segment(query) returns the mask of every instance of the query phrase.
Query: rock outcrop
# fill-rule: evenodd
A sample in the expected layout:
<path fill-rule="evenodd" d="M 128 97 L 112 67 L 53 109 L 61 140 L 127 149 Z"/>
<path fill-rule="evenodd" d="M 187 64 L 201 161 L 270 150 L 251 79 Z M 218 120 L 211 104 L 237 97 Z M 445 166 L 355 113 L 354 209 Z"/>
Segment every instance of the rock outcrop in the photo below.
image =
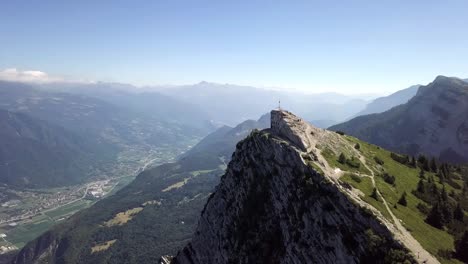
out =
<path fill-rule="evenodd" d="M 271 129 L 252 132 L 250 136 L 238 143 L 236 150 L 221 182 L 206 204 L 191 242 L 175 256 L 171 263 L 363 263 L 415 262 L 405 248 L 394 240 L 392 233 L 371 211 L 360 206 L 358 202 L 349 197 L 333 177 L 317 148 L 318 144 L 340 145 L 339 134 L 315 128 L 287 111 L 275 110 L 271 112 Z M 319 167 L 309 164 L 308 160 L 314 160 Z"/>

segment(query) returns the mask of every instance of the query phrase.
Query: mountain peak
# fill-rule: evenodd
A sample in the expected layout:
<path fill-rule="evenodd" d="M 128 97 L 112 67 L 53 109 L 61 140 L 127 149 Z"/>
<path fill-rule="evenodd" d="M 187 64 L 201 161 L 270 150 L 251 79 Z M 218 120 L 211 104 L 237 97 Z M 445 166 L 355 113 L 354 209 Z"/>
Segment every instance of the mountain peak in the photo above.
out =
<path fill-rule="evenodd" d="M 293 143 L 302 150 L 305 151 L 309 147 L 307 139 L 305 135 L 308 126 L 302 119 L 289 112 L 285 110 L 278 109 L 271 111 L 271 131 L 278 136 L 283 137 L 287 139 Z"/>
<path fill-rule="evenodd" d="M 451 79 L 452 78 L 443 75 L 439 75 L 435 78 L 434 82 L 441 82 L 446 81 Z"/>
<path fill-rule="evenodd" d="M 449 77 L 441 75 L 440 75 L 435 78 L 435 80 L 430 84 L 433 85 L 456 85 L 454 86 L 461 85 L 466 85 L 466 82 L 463 80 L 456 77 Z"/>
<path fill-rule="evenodd" d="M 468 83 L 461 79 L 454 77 L 448 77 L 440 75 L 435 78 L 435 80 L 426 86 L 422 86 L 418 91 L 417 96 L 428 97 L 434 99 L 434 103 L 438 102 L 437 98 L 442 96 L 442 99 L 449 99 L 449 101 L 460 101 L 461 105 L 465 105 L 464 101 L 466 101 L 465 97 L 468 95 Z M 448 102 L 449 104 L 453 104 L 453 102 Z"/>
<path fill-rule="evenodd" d="M 212 83 L 205 81 L 201 81 L 197 84 L 200 85 L 207 85 L 212 84 Z"/>
<path fill-rule="evenodd" d="M 301 118 L 288 111 L 281 109 L 276 109 L 271 111 L 271 130 L 272 134 L 281 138 L 285 139 L 304 152 L 313 152 L 315 153 L 320 152 L 317 148 L 318 144 L 334 149 L 338 147 L 342 147 L 343 144 L 346 144 L 337 134 L 324 129 L 318 128 L 312 125 Z"/>

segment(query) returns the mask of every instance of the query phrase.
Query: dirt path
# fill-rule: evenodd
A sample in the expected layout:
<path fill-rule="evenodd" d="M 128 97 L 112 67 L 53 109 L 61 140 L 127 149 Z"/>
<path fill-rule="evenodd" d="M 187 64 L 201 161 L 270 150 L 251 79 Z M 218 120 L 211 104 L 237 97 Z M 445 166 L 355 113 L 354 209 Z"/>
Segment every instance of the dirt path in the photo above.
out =
<path fill-rule="evenodd" d="M 432 264 L 441 263 L 437 259 L 424 249 L 421 245 L 402 224 L 400 220 L 394 215 L 389 206 L 387 202 L 376 186 L 374 177 L 376 177 L 374 173 L 366 163 L 365 158 L 359 154 L 359 159 L 361 162 L 371 173 L 370 177 L 372 182 L 373 187 L 376 188 L 378 196 L 382 199 L 383 203 L 391 217 L 398 232 L 394 235 L 411 251 L 412 251 L 414 255 L 419 263 L 428 263 Z"/>

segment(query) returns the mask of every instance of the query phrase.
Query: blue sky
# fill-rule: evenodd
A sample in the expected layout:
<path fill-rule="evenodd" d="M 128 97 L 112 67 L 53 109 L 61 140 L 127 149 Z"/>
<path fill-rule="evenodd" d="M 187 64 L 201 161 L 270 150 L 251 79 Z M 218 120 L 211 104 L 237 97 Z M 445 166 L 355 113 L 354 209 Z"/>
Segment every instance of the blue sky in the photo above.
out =
<path fill-rule="evenodd" d="M 418 83 L 426 84 L 440 74 L 468 78 L 468 1 L 397 1 L 266 1 L 246 0 L 228 1 L 178 0 L 154 1 L 75 1 L 20 0 L 0 2 L 0 70 L 8 68 L 43 71 L 55 76 L 67 76 L 79 79 L 125 82 L 139 85 L 150 84 L 184 84 L 202 81 L 272 87 L 294 88 L 313 92 L 332 91 L 344 93 L 362 93 L 366 92 L 387 93 Z"/>

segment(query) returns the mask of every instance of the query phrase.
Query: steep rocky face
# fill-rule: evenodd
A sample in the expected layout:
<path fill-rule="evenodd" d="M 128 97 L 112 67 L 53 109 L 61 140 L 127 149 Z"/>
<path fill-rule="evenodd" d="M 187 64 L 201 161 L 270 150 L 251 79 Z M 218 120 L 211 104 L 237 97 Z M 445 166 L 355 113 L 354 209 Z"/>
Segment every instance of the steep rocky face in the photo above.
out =
<path fill-rule="evenodd" d="M 442 160 L 452 162 L 468 162 L 468 83 L 456 78 L 450 78 L 439 76 L 429 85 L 421 87 L 416 95 L 407 103 L 383 113 L 358 117 L 349 121 L 329 128 L 335 130 L 340 130 L 364 140 L 394 151 L 404 152 L 411 155 L 424 154 L 440 158 Z"/>
<path fill-rule="evenodd" d="M 275 110 L 271 114 L 271 130 L 255 131 L 247 138 L 239 143 L 227 170 L 215 192 L 209 199 L 203 211 L 196 231 L 190 243 L 173 259 L 171 263 L 383 263 L 391 261 L 414 261 L 404 248 L 394 240 L 391 231 L 375 217 L 372 212 L 359 206 L 358 198 L 351 198 L 333 177 L 331 170 L 321 156 L 316 144 L 340 145 L 340 139 L 335 133 L 315 128 L 288 112 Z M 312 166 L 304 160 L 315 160 L 320 167 Z"/>

